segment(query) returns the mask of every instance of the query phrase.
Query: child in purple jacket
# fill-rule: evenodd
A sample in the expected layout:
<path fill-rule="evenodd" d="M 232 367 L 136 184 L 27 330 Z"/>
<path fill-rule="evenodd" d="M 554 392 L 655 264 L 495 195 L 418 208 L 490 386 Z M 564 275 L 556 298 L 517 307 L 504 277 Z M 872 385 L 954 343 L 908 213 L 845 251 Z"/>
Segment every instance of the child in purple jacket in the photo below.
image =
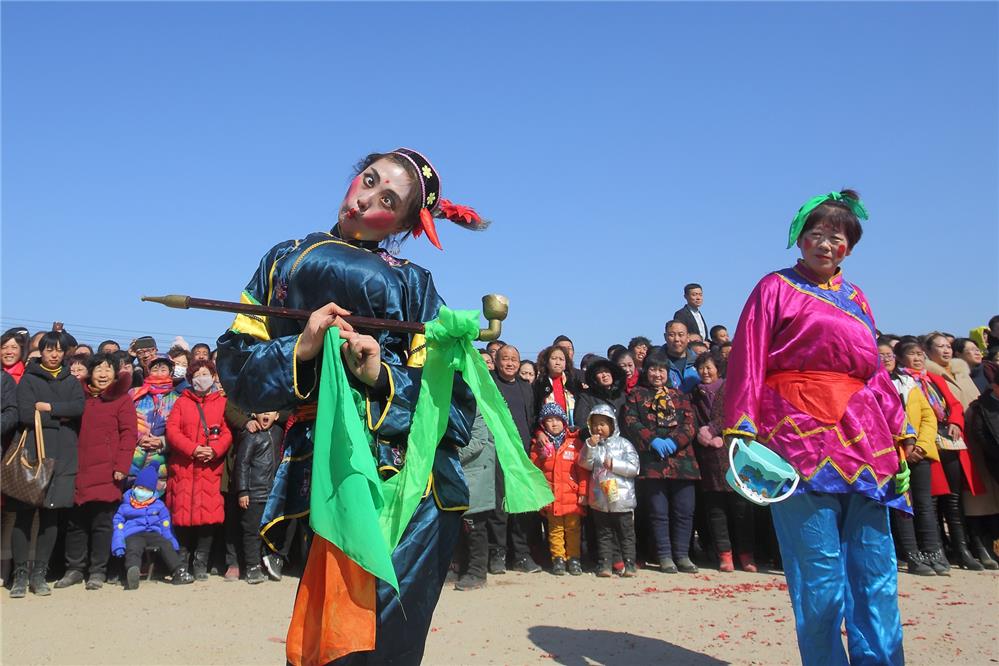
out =
<path fill-rule="evenodd" d="M 156 466 L 150 464 L 140 472 L 133 487 L 125 493 L 113 520 L 114 530 L 111 547 L 113 556 L 125 556 L 126 577 L 125 590 L 138 589 L 142 554 L 147 547 L 158 547 L 160 558 L 172 574 L 172 584 L 177 585 L 193 583 L 194 578 L 181 563 L 178 554 L 178 544 L 171 530 L 170 512 L 162 501 L 156 497 L 158 470 Z"/>

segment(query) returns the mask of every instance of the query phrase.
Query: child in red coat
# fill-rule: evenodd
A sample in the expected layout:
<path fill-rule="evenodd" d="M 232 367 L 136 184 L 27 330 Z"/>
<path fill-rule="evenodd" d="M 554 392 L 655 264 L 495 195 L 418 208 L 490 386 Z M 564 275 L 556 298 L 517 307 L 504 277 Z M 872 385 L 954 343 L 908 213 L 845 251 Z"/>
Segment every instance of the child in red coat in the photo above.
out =
<path fill-rule="evenodd" d="M 580 552 L 580 534 L 581 517 L 585 512 L 589 473 L 578 464 L 583 446 L 578 437 L 578 431 L 569 428 L 567 415 L 561 407 L 555 402 L 543 405 L 539 418 L 541 427 L 532 442 L 531 459 L 544 473 L 553 491 L 554 502 L 543 509 L 541 513 L 547 517 L 550 549 L 553 564 L 551 572 L 555 575 L 581 575 Z"/>

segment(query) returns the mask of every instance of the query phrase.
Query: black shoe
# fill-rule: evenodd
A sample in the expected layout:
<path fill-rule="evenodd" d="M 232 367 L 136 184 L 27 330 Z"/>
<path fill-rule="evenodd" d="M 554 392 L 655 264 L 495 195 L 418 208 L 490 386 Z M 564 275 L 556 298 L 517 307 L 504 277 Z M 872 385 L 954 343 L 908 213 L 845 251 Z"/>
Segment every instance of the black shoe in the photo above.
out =
<path fill-rule="evenodd" d="M 486 578 L 482 577 L 467 575 L 468 574 L 460 576 L 453 589 L 460 591 L 469 591 L 481 589 L 485 587 L 487 583 Z"/>
<path fill-rule="evenodd" d="M 698 567 L 693 563 L 689 557 L 683 557 L 676 560 L 675 565 L 679 572 L 691 574 L 695 574 L 699 572 Z"/>
<path fill-rule="evenodd" d="M 184 585 L 194 583 L 194 576 L 189 572 L 185 566 L 179 566 L 171 575 L 173 585 Z"/>
<path fill-rule="evenodd" d="M 64 576 L 57 581 L 53 586 L 57 589 L 62 589 L 84 582 L 84 576 L 82 572 L 74 569 L 71 569 L 66 572 Z"/>
<path fill-rule="evenodd" d="M 26 567 L 21 566 L 14 569 L 12 576 L 12 581 L 9 594 L 10 598 L 22 598 L 26 596 L 28 585 L 28 571 Z"/>
<path fill-rule="evenodd" d="M 606 562 L 600 562 L 598 565 L 595 573 L 596 577 L 609 578 L 613 576 L 613 572 L 612 568 L 610 564 Z"/>
<path fill-rule="evenodd" d="M 945 576 L 949 576 L 951 567 L 949 562 L 941 549 L 924 552 L 922 554 L 925 562 L 930 565 L 936 575 Z"/>
<path fill-rule="evenodd" d="M 208 569 L 208 553 L 195 552 L 192 569 L 195 580 L 200 581 L 208 580 L 209 576 Z"/>
<path fill-rule="evenodd" d="M 501 575 L 507 573 L 506 562 L 506 554 L 505 553 L 497 553 L 490 555 L 488 565 L 488 573 L 491 575 Z"/>
<path fill-rule="evenodd" d="M 91 574 L 85 585 L 85 589 L 92 591 L 102 589 L 106 581 L 106 574 L 96 573 L 95 574 Z"/>
<path fill-rule="evenodd" d="M 556 576 L 562 576 L 566 574 L 566 562 L 564 558 L 556 557 L 558 558 L 553 558 L 552 565 L 552 569 L 551 573 Z"/>
<path fill-rule="evenodd" d="M 536 573 L 542 571 L 542 568 L 528 556 L 524 557 L 519 559 L 514 563 L 513 568 L 516 571 L 524 573 Z"/>
<path fill-rule="evenodd" d="M 265 582 L 267 578 L 262 569 L 259 565 L 248 567 L 246 574 L 246 580 L 248 584 L 257 584 Z"/>
<path fill-rule="evenodd" d="M 674 574 L 678 573 L 678 567 L 674 562 L 671 557 L 660 557 L 659 559 L 660 569 L 663 573 Z"/>
<path fill-rule="evenodd" d="M 632 560 L 626 560 L 624 561 L 625 565 L 622 573 L 622 577 L 635 577 L 637 574 L 637 567 L 636 563 Z"/>
<path fill-rule="evenodd" d="M 127 569 L 125 579 L 124 590 L 136 590 L 139 588 L 140 580 L 140 569 L 136 566 L 132 566 Z"/>
<path fill-rule="evenodd" d="M 46 580 L 47 566 L 39 562 L 35 562 L 29 577 L 29 590 L 37 596 L 50 596 L 51 590 Z"/>
<path fill-rule="evenodd" d="M 576 558 L 570 558 L 567 563 L 567 571 L 569 575 L 574 576 L 579 576 L 583 573 L 580 561 Z"/>
<path fill-rule="evenodd" d="M 961 544 L 955 551 L 956 558 L 960 567 L 973 571 L 980 571 L 984 570 L 984 566 L 974 557 L 969 549 L 965 545 Z"/>
<path fill-rule="evenodd" d="M 999 563 L 994 558 L 992 553 L 984 544 L 978 535 L 971 537 L 971 551 L 983 565 L 984 569 L 991 570 L 999 569 Z"/>
<path fill-rule="evenodd" d="M 283 560 L 278 554 L 267 554 L 262 559 L 262 564 L 269 578 L 274 581 L 280 581 L 282 576 Z"/>
<path fill-rule="evenodd" d="M 925 576 L 934 576 L 936 573 L 932 566 L 925 560 L 921 553 L 915 552 L 906 554 L 907 566 L 907 572 L 914 575 Z"/>

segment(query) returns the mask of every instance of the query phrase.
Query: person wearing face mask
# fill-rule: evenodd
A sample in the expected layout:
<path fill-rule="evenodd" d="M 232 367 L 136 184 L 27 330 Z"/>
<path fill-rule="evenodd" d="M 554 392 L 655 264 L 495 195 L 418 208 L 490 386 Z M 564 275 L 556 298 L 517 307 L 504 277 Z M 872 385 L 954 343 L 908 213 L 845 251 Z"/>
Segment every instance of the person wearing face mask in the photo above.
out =
<path fill-rule="evenodd" d="M 166 489 L 168 443 L 166 437 L 166 422 L 180 394 L 175 388 L 172 378 L 174 363 L 168 358 L 160 357 L 149 363 L 148 371 L 139 387 L 132 389 L 131 395 L 137 416 L 137 440 L 134 450 L 126 486 L 131 485 L 140 471 L 152 464 L 159 470 L 159 480 L 156 490 L 158 498 L 162 496 Z M 134 366 L 127 362 L 121 366 L 126 372 Z M 125 352 L 118 352 L 115 357 L 119 357 Z"/>
<path fill-rule="evenodd" d="M 85 400 L 82 386 L 63 364 L 66 349 L 70 347 L 69 335 L 61 331 L 49 331 L 40 338 L 38 348 L 40 359 L 27 365 L 24 376 L 16 388 L 20 425 L 29 432 L 25 448 L 30 457 L 35 451 L 35 413 L 40 411 L 46 458 L 55 459 L 55 465 L 42 507 L 33 507 L 9 497 L 16 512 L 12 536 L 13 579 L 10 594 L 13 599 L 25 596 L 28 586 L 36 595 L 47 596 L 51 591 L 46 581 L 47 568 L 57 537 L 60 510 L 73 506 L 77 468 L 77 438 Z M 33 520 L 38 515 L 38 534 L 35 546 L 35 560 L 31 568 L 29 582 L 28 556 Z"/>
<path fill-rule="evenodd" d="M 55 584 L 55 588 L 64 588 L 83 582 L 85 573 L 89 574 L 85 589 L 99 590 L 105 582 L 112 535 L 112 517 L 121 498 L 121 486 L 129 469 L 137 436 L 137 418 L 133 403 L 128 393 L 132 378 L 126 373 L 120 373 L 119 363 L 112 354 L 100 353 L 89 358 L 87 367 L 89 379 L 83 383 L 86 395 L 78 442 L 78 466 L 73 507 L 69 510 L 65 544 L 66 574 Z"/>
<path fill-rule="evenodd" d="M 224 502 L 221 491 L 224 456 L 231 446 L 233 438 L 224 417 L 226 399 L 216 388 L 216 366 L 210 361 L 199 360 L 189 365 L 187 377 L 191 385 L 178 399 L 167 421 L 166 433 L 169 444 L 167 489 L 165 501 L 171 512 L 180 548 L 181 564 L 187 566 L 189 552 L 193 551 L 191 570 L 196 580 L 208 580 L 208 560 L 212 545 L 214 526 L 224 521 Z"/>
<path fill-rule="evenodd" d="M 168 351 L 167 356 L 173 361 L 174 365 L 172 373 L 172 377 L 175 389 L 180 394 L 190 386 L 186 377 L 187 373 L 187 369 L 191 361 L 191 353 L 179 346 L 174 346 Z"/>

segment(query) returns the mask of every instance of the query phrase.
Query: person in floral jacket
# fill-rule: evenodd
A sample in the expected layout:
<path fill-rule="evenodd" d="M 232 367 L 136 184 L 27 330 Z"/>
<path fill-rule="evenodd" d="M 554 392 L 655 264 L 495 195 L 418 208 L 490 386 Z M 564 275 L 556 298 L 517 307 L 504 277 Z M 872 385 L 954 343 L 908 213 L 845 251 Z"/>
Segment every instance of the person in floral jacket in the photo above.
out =
<path fill-rule="evenodd" d="M 648 355 L 644 361 L 642 382 L 628 397 L 622 410 L 622 432 L 635 446 L 640 458 L 639 491 L 647 505 L 651 530 L 662 571 L 666 573 L 696 573 L 698 569 L 689 558 L 689 546 L 692 532 L 695 501 L 695 482 L 701 477 L 693 446 L 695 435 L 695 419 L 690 402 L 684 394 L 667 386 L 670 363 L 668 357 L 657 351 Z"/>

